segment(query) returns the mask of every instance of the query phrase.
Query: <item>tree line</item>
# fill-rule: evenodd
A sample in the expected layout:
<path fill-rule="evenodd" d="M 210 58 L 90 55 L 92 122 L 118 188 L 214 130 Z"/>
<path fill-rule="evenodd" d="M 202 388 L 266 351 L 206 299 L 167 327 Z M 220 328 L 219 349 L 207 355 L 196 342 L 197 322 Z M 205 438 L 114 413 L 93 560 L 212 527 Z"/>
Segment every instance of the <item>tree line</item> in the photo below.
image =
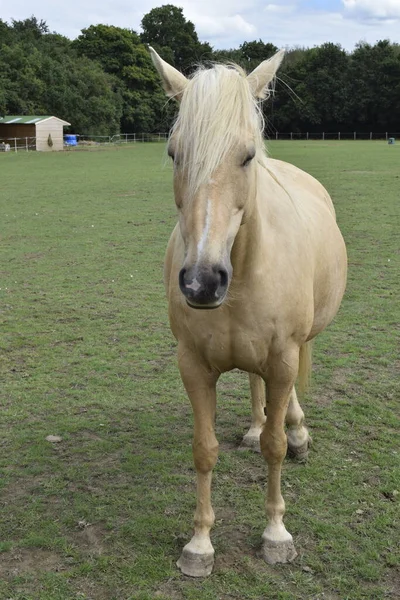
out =
<path fill-rule="evenodd" d="M 75 40 L 50 32 L 46 22 L 35 17 L 9 23 L 0 20 L 0 115 L 15 114 L 52 114 L 69 121 L 76 133 L 95 135 L 112 135 L 119 132 L 163 132 L 169 130 L 176 111 L 175 102 L 167 102 L 146 46 L 150 43 L 163 58 L 187 75 L 198 63 L 235 62 L 249 71 L 278 50 L 274 45 L 260 40 L 245 42 L 235 49 L 218 50 L 199 40 L 194 25 L 184 17 L 183 10 L 172 5 L 165 5 L 152 10 L 143 17 L 141 34 L 127 28 L 99 24 L 83 29 Z M 297 47 L 289 49 L 278 76 L 274 96 L 264 104 L 267 131 L 271 136 L 275 131 L 310 132 L 330 131 L 387 132 L 400 131 L 400 45 L 382 39 L 373 45 L 363 42 L 358 43 L 352 52 L 347 52 L 338 44 L 328 43 L 312 48 Z"/>

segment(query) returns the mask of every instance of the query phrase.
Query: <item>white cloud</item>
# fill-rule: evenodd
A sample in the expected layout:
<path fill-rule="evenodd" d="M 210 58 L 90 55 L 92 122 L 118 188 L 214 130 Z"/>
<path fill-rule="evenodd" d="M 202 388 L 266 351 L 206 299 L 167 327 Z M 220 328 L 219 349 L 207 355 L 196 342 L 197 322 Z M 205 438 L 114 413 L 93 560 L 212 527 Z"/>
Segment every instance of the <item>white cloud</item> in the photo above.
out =
<path fill-rule="evenodd" d="M 207 40 L 207 36 L 225 36 L 227 31 L 231 35 L 233 34 L 244 35 L 244 39 L 250 35 L 254 35 L 256 28 L 254 25 L 246 21 L 242 16 L 238 14 L 231 16 L 218 16 L 212 18 L 206 15 L 194 14 L 191 20 L 195 23 L 197 32 L 200 38 Z"/>
<path fill-rule="evenodd" d="M 7 21 L 14 19 L 24 19 L 34 14 L 37 18 L 46 20 L 50 29 L 73 38 L 78 36 L 81 29 L 93 24 L 102 23 L 139 30 L 142 17 L 152 9 L 171 2 L 182 8 L 186 18 L 192 21 L 201 40 L 208 41 L 215 49 L 236 48 L 245 41 L 257 39 L 273 43 L 277 46 L 315 46 L 329 41 L 341 44 L 351 51 L 359 40 L 364 40 L 372 44 L 381 38 L 400 42 L 400 0 L 341 0 L 336 11 L 326 8 L 315 9 L 316 3 L 320 6 L 332 6 L 331 2 L 310 2 L 307 8 L 307 0 L 256 0 L 179 0 L 141 0 L 139 4 L 128 0 L 69 0 L 68 4 L 53 0 L 32 0 L 27 4 L 26 0 L 0 0 L 0 18 Z"/>
<path fill-rule="evenodd" d="M 292 4 L 287 5 L 285 4 L 267 4 L 265 8 L 264 9 L 265 12 L 273 13 L 288 14 L 294 12 L 296 8 L 296 6 Z"/>
<path fill-rule="evenodd" d="M 354 17 L 376 19 L 391 20 L 400 18 L 400 0 L 342 0 L 342 2 L 346 11 L 349 15 Z"/>

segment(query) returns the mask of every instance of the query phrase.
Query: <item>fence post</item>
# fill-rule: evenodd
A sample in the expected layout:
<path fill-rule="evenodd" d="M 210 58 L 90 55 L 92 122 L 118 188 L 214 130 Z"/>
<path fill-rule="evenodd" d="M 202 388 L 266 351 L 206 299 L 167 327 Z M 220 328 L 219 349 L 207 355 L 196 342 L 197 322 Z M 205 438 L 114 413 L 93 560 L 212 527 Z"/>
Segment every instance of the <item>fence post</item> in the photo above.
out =
<path fill-rule="evenodd" d="M 353 135 L 355 141 L 356 139 L 356 132 L 354 132 L 354 137 Z"/>
<path fill-rule="evenodd" d="M 291 135 L 291 140 L 293 140 L 293 132 L 291 132 L 290 137 Z"/>
<path fill-rule="evenodd" d="M 277 141 L 278 139 L 278 132 L 276 132 L 275 137 Z"/>
<path fill-rule="evenodd" d="M 338 140 L 342 139 L 341 138 L 341 135 L 339 131 L 338 133 Z"/>
<path fill-rule="evenodd" d="M 386 132 L 386 142 L 388 139 L 388 132 Z"/>
<path fill-rule="evenodd" d="M 325 132 L 323 132 L 322 135 L 322 139 L 324 142 L 325 138 Z"/>
<path fill-rule="evenodd" d="M 128 143 L 127 136 L 128 138 L 128 134 L 125 134 L 125 139 L 126 143 Z"/>
<path fill-rule="evenodd" d="M 370 132 L 370 140 L 372 140 L 372 132 Z"/>
<path fill-rule="evenodd" d="M 28 151 L 28 139 L 26 136 L 26 151 Z"/>
<path fill-rule="evenodd" d="M 17 138 L 14 138 L 14 151 L 17 152 Z"/>
<path fill-rule="evenodd" d="M 307 136 L 306 139 L 309 140 L 309 132 L 307 132 Z"/>

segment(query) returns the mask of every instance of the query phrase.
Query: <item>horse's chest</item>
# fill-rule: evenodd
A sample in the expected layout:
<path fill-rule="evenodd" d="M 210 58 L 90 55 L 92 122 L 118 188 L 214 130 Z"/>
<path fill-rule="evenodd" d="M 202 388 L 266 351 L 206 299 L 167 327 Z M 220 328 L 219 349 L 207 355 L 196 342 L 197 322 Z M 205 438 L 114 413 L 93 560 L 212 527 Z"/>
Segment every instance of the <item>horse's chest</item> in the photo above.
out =
<path fill-rule="evenodd" d="M 180 341 L 194 349 L 198 356 L 211 366 L 222 372 L 237 368 L 249 371 L 256 371 L 267 360 L 270 338 L 268 331 L 261 331 L 248 327 L 244 327 L 230 320 L 219 321 L 212 316 L 207 322 L 207 318 L 199 320 L 187 319 L 177 336 Z"/>

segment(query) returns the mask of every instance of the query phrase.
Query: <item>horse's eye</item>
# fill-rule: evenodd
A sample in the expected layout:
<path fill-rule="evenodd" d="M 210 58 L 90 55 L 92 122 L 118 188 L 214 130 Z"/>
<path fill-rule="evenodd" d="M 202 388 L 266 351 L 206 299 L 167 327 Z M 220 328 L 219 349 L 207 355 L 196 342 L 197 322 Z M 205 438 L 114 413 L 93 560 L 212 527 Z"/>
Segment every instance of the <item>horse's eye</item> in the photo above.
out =
<path fill-rule="evenodd" d="M 248 165 L 252 160 L 255 156 L 255 149 L 252 149 L 247 155 L 245 160 L 243 161 L 242 166 L 244 167 L 248 166 Z"/>
<path fill-rule="evenodd" d="M 172 149 L 168 149 L 168 154 L 171 158 L 174 164 L 174 166 L 179 166 L 179 159 L 178 157 Z"/>

